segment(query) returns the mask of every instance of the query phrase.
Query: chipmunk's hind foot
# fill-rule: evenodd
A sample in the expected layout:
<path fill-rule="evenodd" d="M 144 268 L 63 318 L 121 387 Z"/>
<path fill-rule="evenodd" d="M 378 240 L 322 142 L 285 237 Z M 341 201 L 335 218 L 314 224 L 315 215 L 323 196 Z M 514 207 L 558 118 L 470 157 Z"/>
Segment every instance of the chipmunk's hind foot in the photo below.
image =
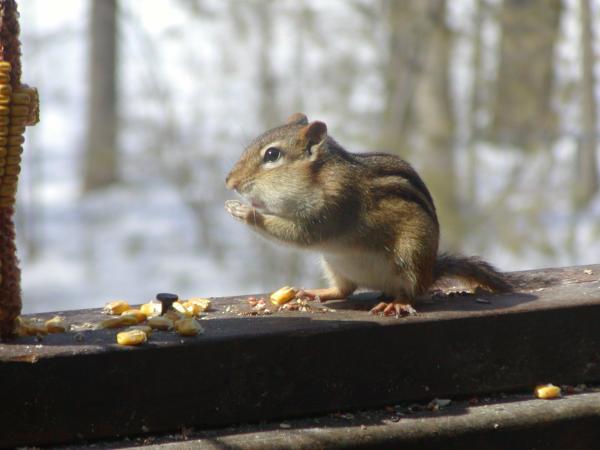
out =
<path fill-rule="evenodd" d="M 417 313 L 413 306 L 400 300 L 395 300 L 389 303 L 385 302 L 381 302 L 371 309 L 370 312 L 372 314 L 376 314 L 386 316 L 394 316 L 398 318 L 401 317 L 416 315 Z"/>

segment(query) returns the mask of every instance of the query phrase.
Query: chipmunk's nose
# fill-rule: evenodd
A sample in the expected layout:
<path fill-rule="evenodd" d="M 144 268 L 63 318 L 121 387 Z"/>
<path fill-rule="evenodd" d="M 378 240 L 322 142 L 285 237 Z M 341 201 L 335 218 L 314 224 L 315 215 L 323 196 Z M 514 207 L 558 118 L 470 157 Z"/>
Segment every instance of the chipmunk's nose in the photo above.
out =
<path fill-rule="evenodd" d="M 226 183 L 226 187 L 231 190 L 236 190 L 238 186 L 239 182 L 239 181 L 232 177 L 232 173 L 230 172 L 227 176 L 225 181 Z"/>

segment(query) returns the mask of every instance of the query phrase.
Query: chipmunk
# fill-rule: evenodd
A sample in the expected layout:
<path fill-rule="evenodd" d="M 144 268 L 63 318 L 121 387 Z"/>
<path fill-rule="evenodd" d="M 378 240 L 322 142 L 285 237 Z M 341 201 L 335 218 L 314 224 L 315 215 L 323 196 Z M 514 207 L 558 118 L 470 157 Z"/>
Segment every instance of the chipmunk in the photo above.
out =
<path fill-rule="evenodd" d="M 413 304 L 439 279 L 445 277 L 458 278 L 494 292 L 510 291 L 508 279 L 480 258 L 438 253 L 439 225 L 433 200 L 425 184 L 411 165 L 397 156 L 384 153 L 350 153 L 328 135 L 326 124 L 320 121 L 309 122 L 305 114 L 295 113 L 283 125 L 265 132 L 250 143 L 226 178 L 226 187 L 238 192 L 249 204 L 234 200 L 225 202 L 226 211 L 265 237 L 302 248 L 315 250 L 321 254 L 324 272 L 330 283 L 330 288 L 303 290 L 303 294 L 326 301 L 345 298 L 360 287 L 381 291 L 394 300 L 377 304 L 370 312 L 400 316 L 414 313 Z"/>

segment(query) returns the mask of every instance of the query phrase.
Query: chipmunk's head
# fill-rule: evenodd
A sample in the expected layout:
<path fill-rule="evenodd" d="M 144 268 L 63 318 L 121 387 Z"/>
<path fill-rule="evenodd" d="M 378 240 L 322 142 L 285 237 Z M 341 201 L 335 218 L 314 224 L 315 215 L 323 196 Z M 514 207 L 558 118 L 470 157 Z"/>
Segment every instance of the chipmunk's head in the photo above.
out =
<path fill-rule="evenodd" d="M 295 217 L 309 214 L 322 200 L 322 193 L 315 181 L 315 171 L 323 160 L 328 151 L 327 127 L 325 123 L 317 121 L 309 123 L 305 114 L 297 113 L 288 118 L 287 122 L 283 125 L 265 132 L 250 143 L 226 178 L 226 186 L 240 194 L 259 211 L 285 217 Z"/>

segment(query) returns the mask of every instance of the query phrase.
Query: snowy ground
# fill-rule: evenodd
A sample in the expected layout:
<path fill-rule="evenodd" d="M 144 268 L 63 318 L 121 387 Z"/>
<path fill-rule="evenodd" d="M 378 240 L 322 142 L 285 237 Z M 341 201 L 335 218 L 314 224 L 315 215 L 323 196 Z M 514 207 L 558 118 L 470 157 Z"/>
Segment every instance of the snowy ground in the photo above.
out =
<path fill-rule="evenodd" d="M 316 255 L 306 254 L 294 259 L 292 250 L 265 246 L 238 223 L 227 217 L 221 203 L 228 196 L 223 185 L 224 175 L 249 138 L 258 131 L 254 112 L 256 100 L 252 95 L 252 77 L 234 76 L 251 64 L 251 54 L 220 55 L 210 43 L 212 38 L 224 39 L 230 31 L 227 26 L 210 23 L 203 29 L 167 0 L 140 2 L 123 1 L 123 60 L 127 61 L 122 80 L 125 122 L 133 124 L 120 136 L 125 156 L 123 170 L 126 180 L 107 192 L 81 199 L 78 174 L 84 136 L 86 24 L 87 2 L 79 0 L 30 0 L 20 3 L 23 34 L 24 81 L 40 89 L 42 105 L 42 123 L 27 131 L 24 168 L 19 195 L 18 227 L 25 312 L 95 307 L 110 299 L 124 298 L 133 302 L 144 302 L 159 292 L 175 292 L 183 296 L 213 296 L 269 291 L 286 284 L 311 285 L 320 281 Z M 556 201 L 543 216 L 542 228 L 550 235 L 551 249 L 529 247 L 523 252 L 488 242 L 482 255 L 504 269 L 515 270 L 554 265 L 599 262 L 600 248 L 599 230 L 600 198 L 579 216 L 572 212 L 561 196 L 561 186 L 570 182 L 565 170 L 554 166 L 550 184 L 543 189 L 556 190 Z M 219 154 L 216 170 L 198 166 L 198 177 L 187 196 L 207 197 L 204 216 L 195 215 L 178 189 L 160 174 L 160 162 L 151 162 L 145 151 L 153 130 L 135 125 L 158 118 L 166 104 L 150 96 L 154 77 L 164 81 L 172 98 L 169 107 L 183 125 L 175 147 L 189 145 L 198 155 Z M 479 154 L 482 174 L 491 174 L 480 179 L 479 201 L 483 206 L 494 197 L 507 173 L 523 162 L 501 150 L 482 145 Z M 545 170 L 542 163 L 524 174 L 519 195 L 508 200 L 515 217 L 514 228 L 522 227 L 524 236 L 540 232 L 518 216 L 536 202 L 537 176 Z M 306 110 L 330 122 L 331 129 L 343 132 L 343 125 L 317 91 Z M 369 78 L 352 97 L 360 109 L 376 109 L 377 101 L 370 93 L 378 84 Z M 464 253 L 479 251 L 482 238 L 494 242 L 493 229 L 470 230 Z M 575 147 L 569 138 L 555 144 L 555 161 L 566 166 L 572 163 Z M 320 8 L 338 10 L 345 19 L 326 25 L 342 27 L 354 19 L 339 2 L 324 2 Z M 223 72 L 211 74 L 207 67 L 224 67 L 234 64 L 229 81 L 222 80 Z M 373 55 L 358 45 L 356 51 L 366 67 L 372 64 Z M 202 66 L 196 70 L 185 54 L 191 50 L 201 55 Z M 308 69 L 319 64 L 326 55 L 317 53 L 309 58 Z M 186 33 L 188 46 L 182 49 L 177 33 Z M 149 45 L 135 27 L 141 27 L 154 45 Z M 208 241 L 201 239 L 202 227 L 207 227 Z M 200 88 L 196 77 L 203 80 Z"/>

